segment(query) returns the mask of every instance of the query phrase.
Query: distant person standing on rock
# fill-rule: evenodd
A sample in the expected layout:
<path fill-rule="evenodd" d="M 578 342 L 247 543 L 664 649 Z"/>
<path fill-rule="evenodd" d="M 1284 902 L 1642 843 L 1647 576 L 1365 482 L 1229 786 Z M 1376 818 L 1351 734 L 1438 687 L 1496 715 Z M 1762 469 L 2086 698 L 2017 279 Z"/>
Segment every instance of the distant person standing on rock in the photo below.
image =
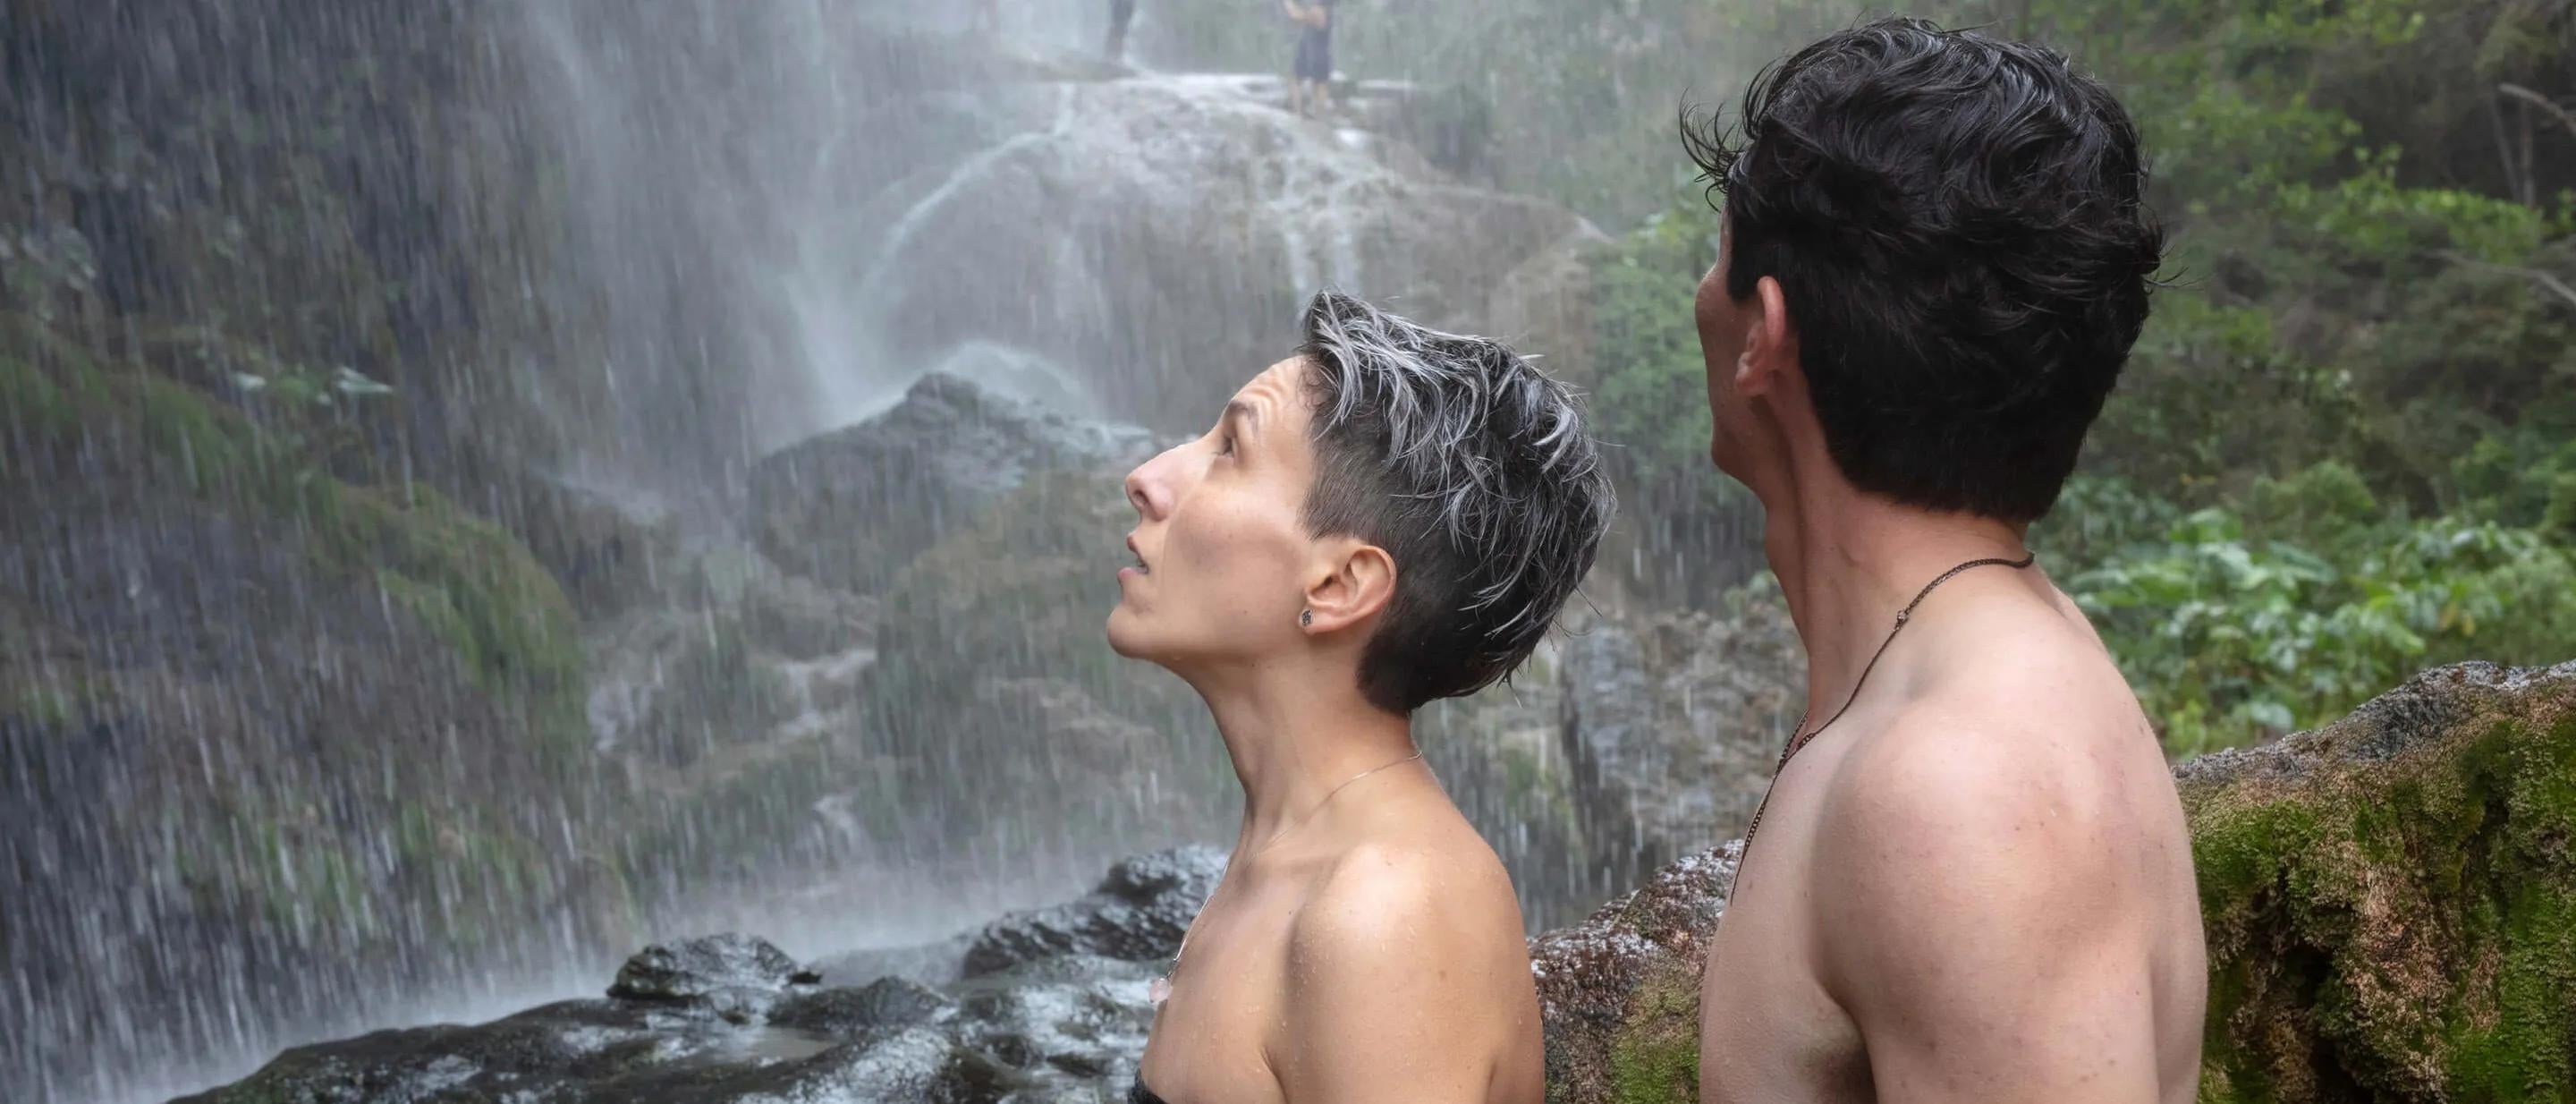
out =
<path fill-rule="evenodd" d="M 1314 115 L 1330 110 L 1330 83 L 1333 77 L 1332 38 L 1337 0 L 1309 0 L 1302 4 L 1295 0 L 1282 0 L 1288 16 L 1301 26 L 1291 85 L 1291 107 L 1300 117 L 1308 117 L 1312 106 Z"/>
<path fill-rule="evenodd" d="M 1109 0 L 1110 19 L 1104 50 L 1107 59 L 1114 62 L 1123 61 L 1123 57 L 1127 33 L 1135 11 L 1135 0 Z"/>

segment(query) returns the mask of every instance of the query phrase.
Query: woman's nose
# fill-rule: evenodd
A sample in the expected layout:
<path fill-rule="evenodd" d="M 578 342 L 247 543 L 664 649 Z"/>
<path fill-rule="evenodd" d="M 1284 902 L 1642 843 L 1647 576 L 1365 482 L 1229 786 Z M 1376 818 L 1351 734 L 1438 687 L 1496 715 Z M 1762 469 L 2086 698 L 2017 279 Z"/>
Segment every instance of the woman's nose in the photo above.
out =
<path fill-rule="evenodd" d="M 1159 520 L 1167 514 L 1170 503 L 1168 483 L 1159 470 L 1170 453 L 1166 453 L 1136 467 L 1125 477 L 1124 486 L 1128 500 L 1144 520 Z"/>

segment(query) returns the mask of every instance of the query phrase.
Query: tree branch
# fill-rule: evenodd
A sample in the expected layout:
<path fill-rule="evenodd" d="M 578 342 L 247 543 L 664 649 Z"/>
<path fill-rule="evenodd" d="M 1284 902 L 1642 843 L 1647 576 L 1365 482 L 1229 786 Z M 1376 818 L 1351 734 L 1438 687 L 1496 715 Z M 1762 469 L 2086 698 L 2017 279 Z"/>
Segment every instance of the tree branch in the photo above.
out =
<path fill-rule="evenodd" d="M 2554 274 L 2538 269 L 2483 261 L 2452 250 L 2437 251 L 2438 256 L 2451 262 L 2473 268 L 2528 278 L 2566 302 L 2572 307 L 2576 307 L 2576 289 Z"/>
<path fill-rule="evenodd" d="M 2508 82 L 2497 85 L 2497 91 L 2501 94 L 2538 106 L 2550 113 L 2563 125 L 2567 127 L 2572 135 L 2576 135 L 2576 115 L 2546 96 L 2526 87 Z"/>

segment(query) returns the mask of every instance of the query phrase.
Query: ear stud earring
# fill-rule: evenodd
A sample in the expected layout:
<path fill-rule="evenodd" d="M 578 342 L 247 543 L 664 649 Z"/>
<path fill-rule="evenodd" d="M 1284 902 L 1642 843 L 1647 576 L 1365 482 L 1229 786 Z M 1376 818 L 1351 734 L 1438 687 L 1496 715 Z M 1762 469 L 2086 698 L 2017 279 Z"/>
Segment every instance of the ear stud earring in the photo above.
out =
<path fill-rule="evenodd" d="M 1299 620 L 1301 627 L 1311 627 L 1313 619 L 1313 614 L 1311 609 L 1302 610 Z"/>

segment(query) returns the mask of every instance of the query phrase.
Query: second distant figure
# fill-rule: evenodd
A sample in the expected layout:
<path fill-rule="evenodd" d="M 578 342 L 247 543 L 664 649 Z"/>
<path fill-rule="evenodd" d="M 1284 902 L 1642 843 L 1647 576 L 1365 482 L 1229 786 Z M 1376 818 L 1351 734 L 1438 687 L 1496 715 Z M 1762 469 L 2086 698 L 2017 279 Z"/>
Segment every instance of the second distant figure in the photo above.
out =
<path fill-rule="evenodd" d="M 1286 12 L 1300 27 L 1291 85 L 1291 107 L 1301 117 L 1323 114 L 1331 108 L 1331 82 L 1333 78 L 1332 41 L 1337 0 L 1283 0 Z"/>
<path fill-rule="evenodd" d="M 1104 50 L 1105 56 L 1112 61 L 1122 61 L 1129 27 L 1135 12 L 1135 0 L 1109 0 L 1109 23 Z"/>

